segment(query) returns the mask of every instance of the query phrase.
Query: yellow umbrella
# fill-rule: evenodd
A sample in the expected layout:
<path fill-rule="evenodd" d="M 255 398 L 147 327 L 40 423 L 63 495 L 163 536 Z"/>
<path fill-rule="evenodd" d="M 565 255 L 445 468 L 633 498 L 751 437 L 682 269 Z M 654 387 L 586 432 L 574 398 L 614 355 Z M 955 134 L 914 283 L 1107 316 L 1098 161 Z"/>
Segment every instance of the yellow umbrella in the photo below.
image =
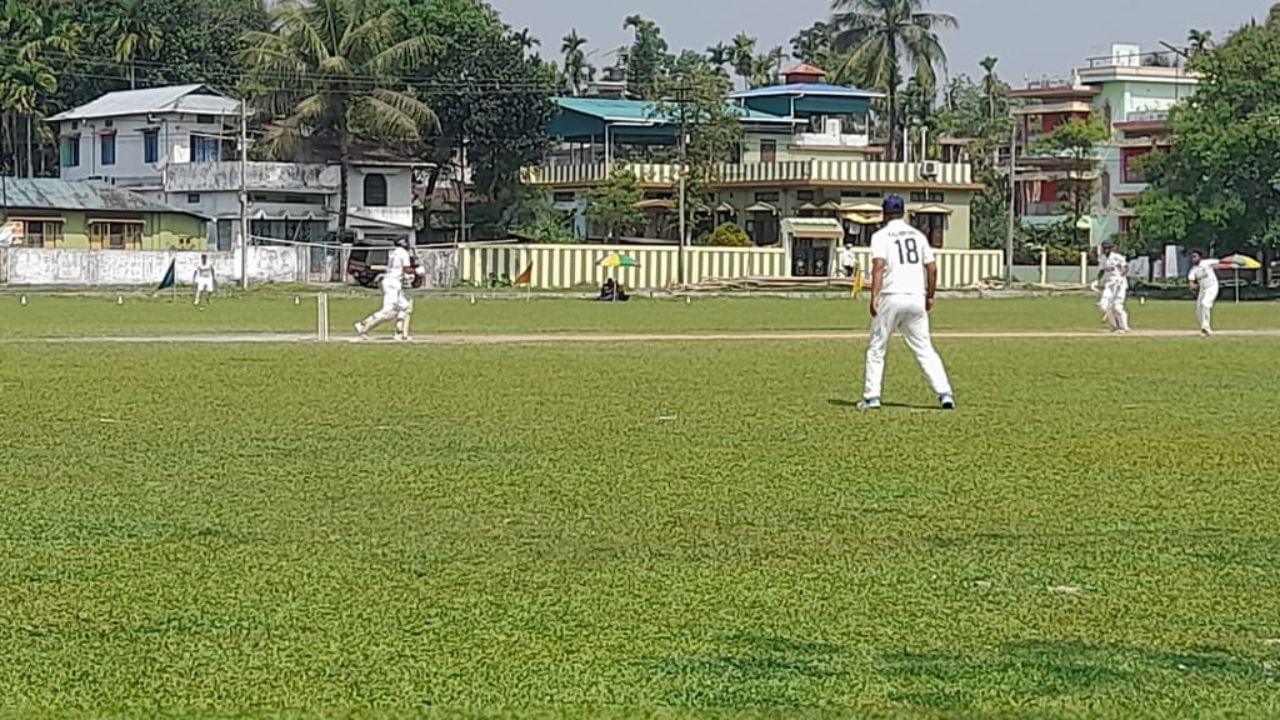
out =
<path fill-rule="evenodd" d="M 1262 268 L 1262 263 L 1251 257 L 1241 254 L 1234 254 L 1218 260 L 1218 269 L 1223 270 L 1230 270 L 1234 271 L 1235 286 L 1235 302 L 1239 303 L 1239 274 L 1240 270 L 1258 270 Z"/>

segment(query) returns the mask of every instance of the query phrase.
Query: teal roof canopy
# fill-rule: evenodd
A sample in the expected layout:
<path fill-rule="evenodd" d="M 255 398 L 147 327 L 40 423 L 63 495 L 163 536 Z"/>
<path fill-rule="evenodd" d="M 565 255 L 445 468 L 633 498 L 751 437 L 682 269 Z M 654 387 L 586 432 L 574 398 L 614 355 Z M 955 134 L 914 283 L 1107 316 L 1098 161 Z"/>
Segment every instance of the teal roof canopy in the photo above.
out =
<path fill-rule="evenodd" d="M 646 101 L 593 98 L 562 97 L 553 99 L 559 110 L 547 129 L 553 137 L 575 137 L 604 136 L 606 129 L 612 137 L 674 138 L 678 131 L 678 120 L 666 113 L 654 103 Z M 759 110 L 734 106 L 733 110 L 739 113 L 744 124 L 772 126 L 781 131 L 789 131 L 796 121 L 789 117 Z"/>

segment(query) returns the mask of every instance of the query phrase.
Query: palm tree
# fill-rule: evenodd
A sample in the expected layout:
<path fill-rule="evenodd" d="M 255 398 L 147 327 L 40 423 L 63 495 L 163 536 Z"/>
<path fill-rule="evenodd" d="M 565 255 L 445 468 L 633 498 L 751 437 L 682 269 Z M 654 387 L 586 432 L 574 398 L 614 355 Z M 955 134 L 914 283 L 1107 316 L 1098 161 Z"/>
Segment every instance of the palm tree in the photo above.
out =
<path fill-rule="evenodd" d="M 1204 30 L 1192 29 L 1187 37 L 1192 55 L 1200 55 L 1205 53 L 1212 49 L 1213 45 L 1212 32 L 1208 30 Z"/>
<path fill-rule="evenodd" d="M 159 53 L 162 46 L 162 39 L 159 28 L 146 13 L 141 0 L 116 0 L 114 12 L 107 27 L 108 36 L 115 38 L 114 55 L 115 62 L 128 64 L 130 89 L 136 88 L 136 60 L 143 55 L 152 57 Z"/>
<path fill-rule="evenodd" d="M 724 43 L 719 43 L 707 49 L 707 55 L 709 63 L 719 72 L 727 76 L 723 68 L 732 62 L 733 58 L 733 52 L 732 48 Z"/>
<path fill-rule="evenodd" d="M 587 63 L 585 53 L 583 49 L 587 43 L 586 39 L 580 36 L 575 29 L 562 39 L 563 73 L 565 84 L 572 95 L 576 96 L 581 94 L 587 83 L 594 78 L 594 68 Z"/>
<path fill-rule="evenodd" d="M 785 58 L 783 47 L 777 46 L 768 53 L 753 59 L 752 70 L 749 80 L 752 88 L 761 87 L 777 84 L 782 64 Z"/>
<path fill-rule="evenodd" d="M 536 48 L 541 47 L 541 40 L 532 35 L 529 27 L 513 34 L 513 37 L 525 53 L 534 53 Z"/>
<path fill-rule="evenodd" d="M 270 117 L 284 117 L 267 136 L 267 148 L 278 157 L 297 155 L 304 143 L 319 154 L 337 159 L 340 167 L 340 206 L 338 216 L 338 238 L 346 240 L 349 174 L 354 140 L 389 143 L 419 141 L 425 131 L 439 126 L 433 111 L 408 88 L 404 79 L 441 45 L 437 37 L 406 36 L 393 11 L 374 12 L 363 0 L 285 0 L 272 11 L 274 32 L 247 32 L 239 59 L 249 72 L 249 81 L 261 87 L 257 104 Z"/>
<path fill-rule="evenodd" d="M 749 84 L 753 73 L 755 61 L 756 39 L 742 32 L 733 38 L 730 53 L 730 62 L 736 75 Z"/>
<path fill-rule="evenodd" d="M 835 49 L 845 55 L 836 72 L 837 78 L 887 92 L 890 156 L 897 157 L 897 94 L 905 75 L 904 63 L 921 85 L 931 89 L 936 87 L 937 67 L 945 67 L 946 56 L 937 31 L 959 27 L 956 18 L 950 14 L 924 12 L 928 0 L 833 0 L 834 16 L 832 22 L 836 29 Z"/>
<path fill-rule="evenodd" d="M 998 62 L 998 58 L 991 56 L 987 56 L 979 63 L 984 71 L 984 76 L 981 84 L 984 93 L 988 99 L 989 111 L 988 118 L 995 118 L 996 97 L 999 91 L 999 80 L 995 73 L 995 69 Z"/>

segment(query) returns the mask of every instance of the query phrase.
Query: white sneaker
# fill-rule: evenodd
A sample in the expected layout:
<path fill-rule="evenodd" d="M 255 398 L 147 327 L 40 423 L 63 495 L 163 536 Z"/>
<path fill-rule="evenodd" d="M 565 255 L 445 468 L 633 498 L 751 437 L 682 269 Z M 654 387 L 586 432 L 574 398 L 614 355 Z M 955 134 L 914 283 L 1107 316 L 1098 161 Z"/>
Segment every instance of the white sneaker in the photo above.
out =
<path fill-rule="evenodd" d="M 394 340 L 398 342 L 408 342 L 412 340 L 411 336 L 398 334 L 394 336 Z"/>
<path fill-rule="evenodd" d="M 356 322 L 353 327 L 359 338 L 363 340 L 368 339 L 367 333 L 367 329 L 362 322 Z"/>

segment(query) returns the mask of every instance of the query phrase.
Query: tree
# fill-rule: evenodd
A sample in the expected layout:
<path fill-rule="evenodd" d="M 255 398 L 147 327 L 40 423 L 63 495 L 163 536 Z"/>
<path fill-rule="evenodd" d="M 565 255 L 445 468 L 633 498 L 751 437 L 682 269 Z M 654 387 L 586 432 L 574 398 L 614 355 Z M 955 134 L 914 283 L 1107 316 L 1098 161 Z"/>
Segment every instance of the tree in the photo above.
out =
<path fill-rule="evenodd" d="M 604 229 L 606 239 L 612 241 L 621 233 L 632 231 L 646 220 L 645 212 L 635 206 L 644 200 L 644 194 L 635 175 L 623 166 L 618 166 L 612 170 L 608 182 L 590 188 L 586 193 L 587 206 L 585 215 L 593 225 Z"/>
<path fill-rule="evenodd" d="M 656 23 L 637 15 L 632 15 L 625 19 L 623 27 L 634 31 L 634 39 L 626 58 L 628 88 L 643 99 L 653 99 L 656 95 L 656 89 L 660 79 L 673 60 L 668 51 L 669 47 Z"/>
<path fill-rule="evenodd" d="M 669 79 L 663 88 L 663 99 L 655 104 L 655 113 L 679 125 L 687 141 L 683 148 L 683 162 L 685 169 L 685 212 L 686 228 L 691 231 L 711 215 L 712 192 L 722 164 L 731 160 L 742 139 L 741 110 L 729 103 L 728 96 L 731 86 L 729 80 L 706 65 L 692 67 L 680 75 Z"/>
<path fill-rule="evenodd" d="M 1085 216 L 1091 213 L 1094 191 L 1097 185 L 1096 173 L 1098 162 L 1096 145 L 1111 138 L 1111 129 L 1102 118 L 1096 116 L 1086 119 L 1072 119 L 1041 138 L 1032 147 L 1032 151 L 1056 156 L 1062 159 L 1066 173 L 1065 186 L 1065 200 L 1072 217 L 1073 228 Z"/>
<path fill-rule="evenodd" d="M 1188 42 L 1190 46 L 1190 52 L 1194 55 L 1200 55 L 1212 49 L 1213 45 L 1212 32 L 1208 30 L 1204 30 L 1192 29 L 1189 33 L 1188 38 Z"/>
<path fill-rule="evenodd" d="M 430 197 L 447 167 L 455 167 L 459 176 L 464 144 L 474 193 L 480 196 L 468 212 L 476 237 L 501 236 L 517 221 L 520 193 L 519 170 L 540 161 L 548 144 L 547 127 L 556 110 L 551 98 L 562 90 L 556 67 L 526 53 L 518 34 L 501 21 L 494 9 L 481 0 L 386 0 L 399 10 L 409 34 L 438 38 L 440 47 L 411 78 L 439 120 L 439 130 L 418 154 L 433 164 L 425 186 Z"/>
<path fill-rule="evenodd" d="M 707 59 L 714 69 L 727 77 L 728 75 L 725 71 L 725 66 L 730 65 L 733 60 L 733 51 L 732 47 L 723 43 L 720 43 L 707 49 Z"/>
<path fill-rule="evenodd" d="M 993 119 L 996 115 L 996 101 L 998 96 L 1003 94 L 999 79 L 995 72 L 995 68 L 998 63 L 998 58 L 991 56 L 987 56 L 979 63 L 984 71 L 982 82 L 982 89 L 987 98 L 989 111 L 987 116 Z"/>
<path fill-rule="evenodd" d="M 730 62 L 736 75 L 743 80 L 745 85 L 749 85 L 755 66 L 755 52 L 757 43 L 756 39 L 742 32 L 733 38 L 730 53 Z"/>
<path fill-rule="evenodd" d="M 309 150 L 340 164 L 340 204 L 338 214 L 338 238 L 346 240 L 349 175 L 355 144 L 359 141 L 398 143 L 418 141 L 439 123 L 431 108 L 405 86 L 404 76 L 425 61 L 438 43 L 437 38 L 404 33 L 403 19 L 393 10 L 374 7 L 361 0 L 286 0 L 273 11 L 275 32 L 248 32 L 242 60 L 261 89 L 256 101 L 270 117 L 284 116 L 266 138 L 275 156 L 296 156 Z"/>
<path fill-rule="evenodd" d="M 785 56 L 782 47 L 776 46 L 766 54 L 753 58 L 752 69 L 749 83 L 752 88 L 757 88 L 777 84 Z"/>
<path fill-rule="evenodd" d="M 723 223 L 715 228 L 714 231 L 702 238 L 699 244 L 706 246 L 731 247 L 752 247 L 753 243 L 748 234 L 735 223 Z"/>
<path fill-rule="evenodd" d="M 116 0 L 117 4 L 116 12 L 107 31 L 116 38 L 114 48 L 114 60 L 128 66 L 130 88 L 136 88 L 136 72 L 135 65 L 139 57 L 152 58 L 158 55 L 163 44 L 160 30 L 147 10 L 142 0 Z"/>
<path fill-rule="evenodd" d="M 1138 229 L 1148 241 L 1188 242 L 1229 252 L 1249 247 L 1280 248 L 1280 103 L 1280 25 L 1244 26 L 1211 52 L 1193 56 L 1190 69 L 1202 75 L 1193 99 L 1175 108 L 1168 121 L 1176 139 L 1169 155 L 1154 154 L 1145 168 L 1152 187 L 1139 198 Z"/>
<path fill-rule="evenodd" d="M 575 96 L 581 95 L 587 85 L 594 77 L 595 70 L 586 60 L 586 56 L 583 49 L 587 43 L 586 39 L 578 35 L 575 29 L 563 38 L 561 50 L 563 58 L 562 75 L 568 91 Z"/>
<path fill-rule="evenodd" d="M 831 24 L 823 21 L 816 21 L 809 28 L 802 30 L 790 39 L 792 57 L 803 63 L 823 67 L 831 57 L 831 50 L 834 39 L 834 29 Z"/>
<path fill-rule="evenodd" d="M 534 36 L 527 27 L 522 30 L 514 33 L 514 38 L 525 53 L 536 53 L 537 48 L 541 47 L 541 40 Z"/>
<path fill-rule="evenodd" d="M 924 12 L 928 0 L 834 0 L 835 13 L 832 22 L 836 29 L 835 50 L 846 54 L 836 70 L 836 79 L 885 92 L 887 97 L 890 158 L 900 157 L 897 141 L 897 93 L 905 77 L 904 64 L 922 86 L 928 89 L 936 88 L 937 70 L 945 66 L 946 56 L 937 33 L 941 30 L 957 28 L 959 23 L 953 15 Z"/>

